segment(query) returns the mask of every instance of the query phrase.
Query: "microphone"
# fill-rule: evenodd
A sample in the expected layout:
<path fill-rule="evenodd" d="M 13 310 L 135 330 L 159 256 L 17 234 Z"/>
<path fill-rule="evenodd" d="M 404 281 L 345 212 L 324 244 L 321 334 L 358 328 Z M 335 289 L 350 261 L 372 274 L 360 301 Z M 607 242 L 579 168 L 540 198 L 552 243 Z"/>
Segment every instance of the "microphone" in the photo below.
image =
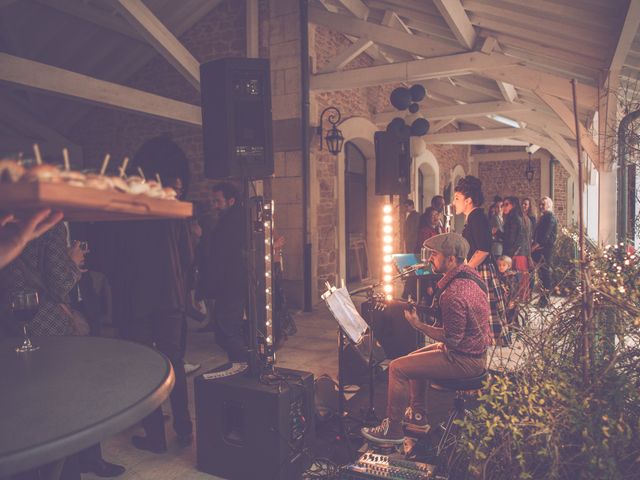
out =
<path fill-rule="evenodd" d="M 404 268 L 403 272 L 410 272 L 422 269 L 425 269 L 429 267 L 429 263 L 425 262 L 424 263 L 420 263 L 414 264 L 405 268 Z"/>

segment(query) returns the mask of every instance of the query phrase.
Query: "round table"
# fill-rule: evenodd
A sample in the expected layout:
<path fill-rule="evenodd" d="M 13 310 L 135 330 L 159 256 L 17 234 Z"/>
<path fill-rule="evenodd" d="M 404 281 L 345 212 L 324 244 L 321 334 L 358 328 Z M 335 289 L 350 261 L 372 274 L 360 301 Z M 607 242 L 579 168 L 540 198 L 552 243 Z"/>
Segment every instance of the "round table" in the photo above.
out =
<path fill-rule="evenodd" d="M 174 384 L 174 375 L 169 360 L 157 351 L 142 345 L 126 341 L 95 337 L 33 337 L 33 343 L 41 349 L 27 353 L 16 353 L 13 348 L 22 341 L 17 338 L 0 339 L 0 478 L 58 460 L 81 450 L 129 427 L 149 414 L 167 398 Z"/>

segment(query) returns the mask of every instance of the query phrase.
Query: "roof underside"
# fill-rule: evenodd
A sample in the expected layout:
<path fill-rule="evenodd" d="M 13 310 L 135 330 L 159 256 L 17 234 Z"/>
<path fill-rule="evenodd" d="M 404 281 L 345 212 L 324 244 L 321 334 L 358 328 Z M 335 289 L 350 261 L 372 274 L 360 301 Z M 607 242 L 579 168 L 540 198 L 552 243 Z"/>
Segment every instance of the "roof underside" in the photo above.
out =
<path fill-rule="evenodd" d="M 570 80 L 577 80 L 578 108 L 585 152 L 594 160 L 598 158 L 597 136 L 587 134 L 609 85 L 634 93 L 640 69 L 640 0 L 309 0 L 310 23 L 332 30 L 348 39 L 345 49 L 312 74 L 311 88 L 315 91 L 344 89 L 385 84 L 423 84 L 428 91 L 422 110 L 433 126 L 426 138 L 426 142 L 518 145 L 537 144 L 549 150 L 570 170 L 575 170 L 575 130 Z M 0 52 L 43 63 L 123 85 L 152 59 L 161 54 L 131 24 L 112 0 L 0 0 Z M 16 115 L 0 117 L 0 137 L 9 140 L 26 136 L 35 140 L 43 136 L 63 141 L 65 135 L 89 111 L 90 105 L 12 82 L 0 89 L 0 106 Z M 144 4 L 177 38 L 221 3 L 216 0 L 144 0 Z M 383 128 L 399 112 L 379 112 L 374 121 Z M 369 58 L 370 67 L 354 69 L 354 59 L 364 54 Z M 437 133 L 452 122 L 459 126 L 456 133 Z M 615 73 L 614 82 L 607 73 Z"/>

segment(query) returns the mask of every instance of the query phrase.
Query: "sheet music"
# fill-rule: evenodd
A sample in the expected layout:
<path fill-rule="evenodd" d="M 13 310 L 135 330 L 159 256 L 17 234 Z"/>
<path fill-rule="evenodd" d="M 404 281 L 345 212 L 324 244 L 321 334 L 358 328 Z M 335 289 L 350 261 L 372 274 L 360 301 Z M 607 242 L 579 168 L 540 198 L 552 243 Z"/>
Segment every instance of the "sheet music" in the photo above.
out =
<path fill-rule="evenodd" d="M 354 304 L 346 288 L 341 288 L 328 291 L 322 296 L 333 316 L 339 324 L 341 328 L 348 337 L 354 343 L 359 343 L 368 328 L 366 321 L 362 318 Z"/>

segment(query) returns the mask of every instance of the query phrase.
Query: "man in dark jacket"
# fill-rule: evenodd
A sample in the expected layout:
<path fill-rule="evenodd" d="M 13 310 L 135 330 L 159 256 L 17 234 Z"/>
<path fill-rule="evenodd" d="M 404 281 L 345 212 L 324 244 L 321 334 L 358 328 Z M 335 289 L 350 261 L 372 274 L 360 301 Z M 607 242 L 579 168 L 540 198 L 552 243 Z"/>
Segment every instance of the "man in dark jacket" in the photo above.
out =
<path fill-rule="evenodd" d="M 214 207 L 220 214 L 219 220 L 214 229 L 203 238 L 199 264 L 200 279 L 198 289 L 198 299 L 215 299 L 214 316 L 214 328 L 217 343 L 226 351 L 230 362 L 246 362 L 248 358 L 248 346 L 243 334 L 243 321 L 246 302 L 247 280 L 244 213 L 238 190 L 231 183 L 222 182 L 213 187 L 213 195 Z"/>
<path fill-rule="evenodd" d="M 543 287 L 543 291 L 539 303 L 539 307 L 545 307 L 549 301 L 549 294 L 551 287 L 551 271 L 553 259 L 553 251 L 557 235 L 557 220 L 553 212 L 553 201 L 548 197 L 543 197 L 540 201 L 540 206 L 541 216 L 535 229 L 532 250 L 532 257 L 537 266 L 539 264 L 539 274 Z"/>

